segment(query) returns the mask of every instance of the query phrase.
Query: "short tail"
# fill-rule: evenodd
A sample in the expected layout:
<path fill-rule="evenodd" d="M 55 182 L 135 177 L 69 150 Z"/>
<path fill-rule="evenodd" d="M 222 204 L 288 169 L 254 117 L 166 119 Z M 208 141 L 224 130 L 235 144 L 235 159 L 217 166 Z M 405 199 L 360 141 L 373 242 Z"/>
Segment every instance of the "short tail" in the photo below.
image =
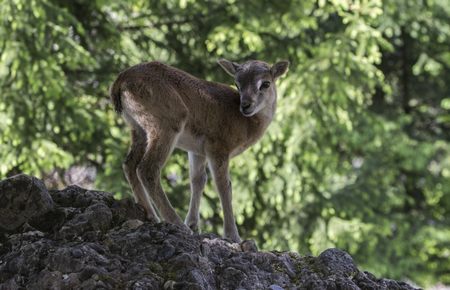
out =
<path fill-rule="evenodd" d="M 123 81 L 122 78 L 122 74 L 119 74 L 119 75 L 112 85 L 110 89 L 110 97 L 115 110 L 118 114 L 121 114 L 123 109 L 122 105 L 121 94 L 121 86 Z"/>

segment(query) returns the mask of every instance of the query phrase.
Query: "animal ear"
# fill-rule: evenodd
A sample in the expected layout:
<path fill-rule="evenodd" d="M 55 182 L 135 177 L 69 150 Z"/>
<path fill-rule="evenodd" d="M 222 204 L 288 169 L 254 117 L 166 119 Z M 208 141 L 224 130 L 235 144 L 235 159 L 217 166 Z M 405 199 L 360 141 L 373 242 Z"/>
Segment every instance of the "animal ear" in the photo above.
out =
<path fill-rule="evenodd" d="M 272 66 L 270 70 L 273 77 L 275 79 L 283 75 L 288 69 L 289 65 L 289 61 L 284 60 L 276 63 Z"/>
<path fill-rule="evenodd" d="M 219 59 L 217 62 L 228 74 L 234 77 L 235 73 L 239 66 L 239 64 L 225 59 Z"/>

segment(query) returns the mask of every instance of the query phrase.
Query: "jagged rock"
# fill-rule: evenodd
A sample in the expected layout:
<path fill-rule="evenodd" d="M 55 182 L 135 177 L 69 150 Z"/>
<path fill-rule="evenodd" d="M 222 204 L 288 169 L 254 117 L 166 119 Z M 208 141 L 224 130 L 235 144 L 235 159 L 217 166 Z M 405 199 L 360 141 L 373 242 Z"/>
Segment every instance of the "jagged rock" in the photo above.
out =
<path fill-rule="evenodd" d="M 23 215 L 19 209 L 27 212 L 24 218 L 13 226 L 9 226 L 0 239 L 0 289 L 199 289 L 415 289 L 406 283 L 385 279 L 377 279 L 372 274 L 358 270 L 350 255 L 338 249 L 328 249 L 317 257 L 304 256 L 291 252 L 259 252 L 253 241 L 246 241 L 240 244 L 233 243 L 211 234 L 191 234 L 181 227 L 166 223 L 156 223 L 145 221 L 145 215 L 142 209 L 131 201 L 115 201 L 110 194 L 98 191 L 90 191 L 74 186 L 58 191 L 48 192 L 37 179 L 23 175 L 0 183 L 1 193 L 7 197 L 0 216 Z M 32 200 L 43 208 L 32 205 L 18 206 L 22 200 Z"/>
<path fill-rule="evenodd" d="M 337 249 L 327 249 L 318 256 L 317 262 L 317 266 L 322 270 L 324 274 L 329 275 L 339 275 L 347 277 L 351 277 L 357 274 L 358 270 L 356 266 L 353 261 L 352 257 L 347 253 L 341 250 Z"/>
<path fill-rule="evenodd" d="M 0 182 L 0 228 L 7 230 L 14 230 L 30 220 L 38 217 L 52 210 L 54 204 L 43 182 L 39 179 L 22 174 L 20 174 L 4 180 Z"/>

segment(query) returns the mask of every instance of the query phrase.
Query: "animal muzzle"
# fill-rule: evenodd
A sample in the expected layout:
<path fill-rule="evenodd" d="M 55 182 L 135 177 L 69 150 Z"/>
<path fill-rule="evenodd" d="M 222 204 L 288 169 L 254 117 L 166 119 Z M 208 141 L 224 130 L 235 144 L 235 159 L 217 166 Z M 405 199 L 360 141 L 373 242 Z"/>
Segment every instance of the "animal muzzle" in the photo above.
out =
<path fill-rule="evenodd" d="M 249 100 L 245 99 L 247 100 L 242 100 L 240 105 L 240 109 L 241 113 L 245 116 L 251 116 L 255 108 L 255 104 L 253 101 Z"/>

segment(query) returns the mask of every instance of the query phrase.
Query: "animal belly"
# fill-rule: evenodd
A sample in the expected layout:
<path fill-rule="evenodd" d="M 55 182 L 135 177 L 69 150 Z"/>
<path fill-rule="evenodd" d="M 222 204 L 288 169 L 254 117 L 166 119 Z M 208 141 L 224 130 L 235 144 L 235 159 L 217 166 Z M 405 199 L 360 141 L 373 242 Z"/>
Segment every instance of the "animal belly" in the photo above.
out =
<path fill-rule="evenodd" d="M 178 138 L 177 142 L 176 147 L 186 151 L 190 151 L 199 154 L 203 155 L 205 154 L 204 149 L 204 142 L 205 138 L 202 136 L 195 136 L 189 133 L 190 132 L 183 131 Z"/>
<path fill-rule="evenodd" d="M 249 146 L 248 146 L 242 145 L 244 146 L 241 146 L 235 149 L 231 152 L 231 157 L 234 157 L 240 154 L 246 150 Z"/>

